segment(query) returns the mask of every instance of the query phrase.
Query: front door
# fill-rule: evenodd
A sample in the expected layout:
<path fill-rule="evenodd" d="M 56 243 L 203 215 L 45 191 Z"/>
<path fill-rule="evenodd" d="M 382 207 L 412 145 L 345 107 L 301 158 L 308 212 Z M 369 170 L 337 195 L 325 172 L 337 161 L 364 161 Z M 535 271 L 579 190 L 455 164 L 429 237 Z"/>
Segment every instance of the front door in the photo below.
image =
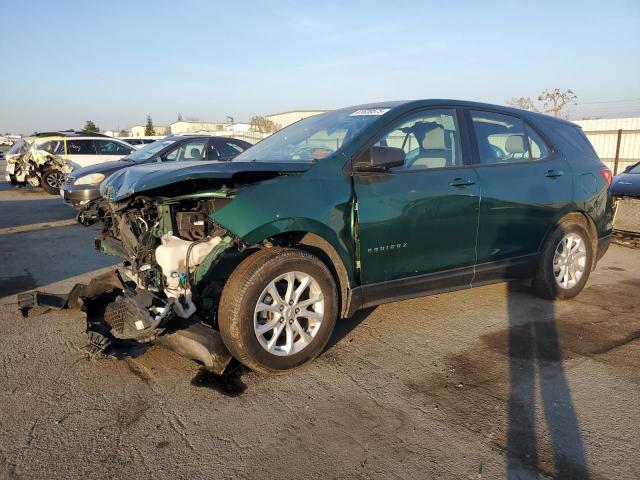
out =
<path fill-rule="evenodd" d="M 466 153 L 462 147 L 459 125 L 455 109 L 426 109 L 401 119 L 382 136 L 376 145 L 402 148 L 406 154 L 405 165 L 382 172 L 354 172 L 353 176 L 357 207 L 361 283 L 365 285 L 417 277 L 449 270 L 449 279 L 462 284 L 470 284 L 476 255 L 475 249 L 479 206 L 479 185 L 473 167 L 466 164 Z M 413 285 L 417 292 L 421 286 Z"/>

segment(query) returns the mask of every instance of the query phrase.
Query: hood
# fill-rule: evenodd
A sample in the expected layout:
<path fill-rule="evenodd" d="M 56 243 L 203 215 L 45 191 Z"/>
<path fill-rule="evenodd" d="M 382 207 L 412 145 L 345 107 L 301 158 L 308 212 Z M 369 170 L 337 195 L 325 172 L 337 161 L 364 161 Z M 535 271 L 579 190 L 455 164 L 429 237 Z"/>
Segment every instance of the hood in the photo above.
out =
<path fill-rule="evenodd" d="M 120 201 L 136 193 L 152 190 L 169 185 L 192 180 L 213 179 L 230 179 L 240 173 L 298 173 L 306 171 L 312 166 L 314 162 L 262 162 L 250 161 L 244 162 L 230 161 L 190 161 L 188 162 L 169 162 L 160 164 L 156 163 L 134 166 L 120 170 L 103 182 L 100 189 L 102 196 L 110 201 Z"/>
<path fill-rule="evenodd" d="M 613 180 L 611 190 L 614 196 L 633 196 L 640 197 L 640 174 L 624 173 L 616 176 Z"/>
<path fill-rule="evenodd" d="M 131 166 L 136 164 L 130 161 L 120 160 L 115 160 L 85 167 L 77 168 L 71 172 L 70 177 L 76 178 L 76 179 L 89 174 L 101 173 L 107 175 L 112 173 L 117 170 Z"/>

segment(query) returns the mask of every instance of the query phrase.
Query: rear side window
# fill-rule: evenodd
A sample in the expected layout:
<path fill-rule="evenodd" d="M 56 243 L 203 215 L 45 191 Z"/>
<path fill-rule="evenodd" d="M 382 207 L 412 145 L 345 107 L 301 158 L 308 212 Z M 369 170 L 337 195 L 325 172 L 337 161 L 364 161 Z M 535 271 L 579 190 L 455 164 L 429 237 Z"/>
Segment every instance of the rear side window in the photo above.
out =
<path fill-rule="evenodd" d="M 234 143 L 226 141 L 215 140 L 211 142 L 207 158 L 211 160 L 225 159 L 229 159 L 234 157 L 243 151 L 245 149 Z"/>
<path fill-rule="evenodd" d="M 548 156 L 549 150 L 546 144 L 536 132 L 531 128 L 527 126 L 526 131 L 528 137 L 530 153 L 532 160 L 539 160 Z"/>
<path fill-rule="evenodd" d="M 568 156 L 569 160 L 574 157 L 583 158 L 598 158 L 594 148 L 580 127 L 565 122 L 561 122 L 554 119 L 547 119 L 545 122 L 546 129 L 545 131 L 550 138 L 559 149 Z"/>
<path fill-rule="evenodd" d="M 97 153 L 93 140 L 67 140 L 67 153 L 70 155 L 96 155 Z"/>
<path fill-rule="evenodd" d="M 549 155 L 549 148 L 544 141 L 532 128 L 527 126 L 524 121 L 517 117 L 492 112 L 476 111 L 470 111 L 476 137 L 480 163 L 486 164 L 523 162 L 542 159 Z"/>
<path fill-rule="evenodd" d="M 105 155 L 118 155 L 125 156 L 129 154 L 132 149 L 118 142 L 107 140 L 99 140 L 98 142 L 100 154 Z"/>

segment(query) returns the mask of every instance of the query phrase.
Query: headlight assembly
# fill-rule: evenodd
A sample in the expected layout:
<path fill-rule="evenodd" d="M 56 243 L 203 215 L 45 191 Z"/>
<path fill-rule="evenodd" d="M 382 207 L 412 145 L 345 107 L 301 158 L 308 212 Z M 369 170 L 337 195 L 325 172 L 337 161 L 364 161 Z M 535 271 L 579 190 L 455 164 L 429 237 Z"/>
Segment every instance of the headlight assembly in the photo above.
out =
<path fill-rule="evenodd" d="M 91 185 L 98 184 L 104 180 L 105 175 L 100 173 L 94 173 L 96 174 L 91 174 L 83 176 L 77 179 L 74 183 L 74 185 Z"/>

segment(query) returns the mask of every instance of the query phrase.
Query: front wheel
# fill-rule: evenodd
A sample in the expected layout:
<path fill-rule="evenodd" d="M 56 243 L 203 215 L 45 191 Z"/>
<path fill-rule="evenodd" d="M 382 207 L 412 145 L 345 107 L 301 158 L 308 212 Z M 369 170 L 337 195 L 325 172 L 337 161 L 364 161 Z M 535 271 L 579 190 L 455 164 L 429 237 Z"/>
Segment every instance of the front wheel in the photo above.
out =
<path fill-rule="evenodd" d="M 48 193 L 52 195 L 59 195 L 60 188 L 63 186 L 65 179 L 65 175 L 60 170 L 54 169 L 46 169 L 42 174 L 40 185 Z"/>
<path fill-rule="evenodd" d="M 219 309 L 219 328 L 223 341 L 233 356 L 251 369 L 264 373 L 279 374 L 301 366 L 318 356 L 326 345 L 335 325 L 337 313 L 337 296 L 335 283 L 330 272 L 324 263 L 316 257 L 306 252 L 290 248 L 272 248 L 260 251 L 248 257 L 236 268 L 223 289 Z"/>
<path fill-rule="evenodd" d="M 590 237 L 584 225 L 580 222 L 571 219 L 561 222 L 548 238 L 544 246 L 540 259 L 537 273 L 533 283 L 535 292 L 543 298 L 552 299 L 556 298 L 565 299 L 572 298 L 582 291 L 589 277 L 593 260 L 593 251 Z"/>

